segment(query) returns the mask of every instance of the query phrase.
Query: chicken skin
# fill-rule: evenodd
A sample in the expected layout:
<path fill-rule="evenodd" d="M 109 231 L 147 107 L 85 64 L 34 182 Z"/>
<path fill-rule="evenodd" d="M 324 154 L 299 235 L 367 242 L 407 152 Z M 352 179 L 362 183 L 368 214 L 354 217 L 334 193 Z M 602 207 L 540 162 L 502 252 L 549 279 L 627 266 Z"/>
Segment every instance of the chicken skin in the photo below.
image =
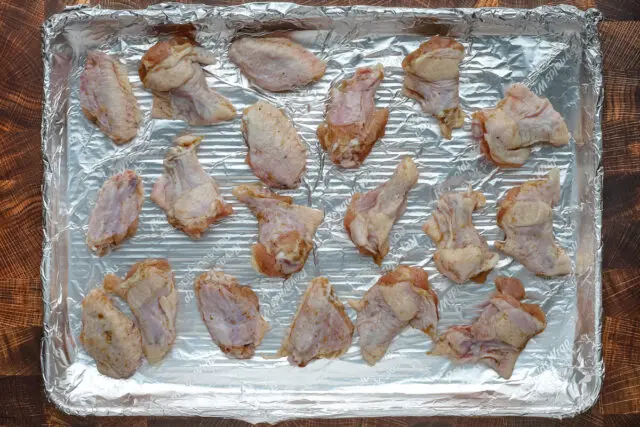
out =
<path fill-rule="evenodd" d="M 292 323 L 287 331 L 278 355 L 282 357 L 287 357 L 291 364 L 303 367 L 313 360 L 323 358 L 338 358 L 347 351 L 352 341 L 354 326 L 345 311 L 344 306 L 337 297 L 332 286 L 325 277 L 317 277 L 312 280 L 307 289 L 298 308 Z"/>
<path fill-rule="evenodd" d="M 141 119 L 141 115 L 124 66 L 116 59 L 104 53 L 97 51 L 88 52 L 85 68 L 80 77 L 80 105 L 85 116 L 97 125 L 99 129 L 118 145 L 126 143 L 135 138 Z"/>
<path fill-rule="evenodd" d="M 159 42 L 148 50 L 141 59 L 141 64 L 139 68 L 139 75 L 144 87 L 152 91 L 153 95 L 152 117 L 160 119 L 176 119 L 185 121 L 191 125 L 208 125 L 234 119 L 236 112 L 229 100 L 208 87 L 202 65 L 210 65 L 216 62 L 211 53 L 195 45 L 189 39 L 181 37 L 175 37 L 169 40 Z"/>
<path fill-rule="evenodd" d="M 168 261 L 161 259 L 148 259 L 133 265 L 123 281 L 111 273 L 105 276 L 103 284 L 104 289 L 119 296 L 126 301 L 135 317 L 142 335 L 142 348 L 148 361 L 154 363 L 160 362 L 173 346 L 176 336 L 175 321 L 176 323 L 177 298 L 174 275 Z"/>
<path fill-rule="evenodd" d="M 518 279 L 499 276 L 496 280 L 496 287 L 498 291 L 493 295 L 476 322 L 467 326 L 453 326 L 438 337 L 434 349 L 428 354 L 443 356 L 460 363 L 474 363 L 481 362 L 492 368 L 502 377 L 506 379 L 510 378 L 519 355 L 530 339 L 544 330 L 546 326 L 546 317 L 538 305 L 519 302 L 524 296 L 524 287 Z"/>
<path fill-rule="evenodd" d="M 389 250 L 388 236 L 393 225 L 404 212 L 406 207 L 408 193 L 418 180 L 418 170 L 411 157 L 405 157 L 396 169 L 390 180 L 375 189 L 364 194 L 355 193 L 347 209 L 344 221 L 345 228 L 350 237 L 361 253 L 372 256 L 375 261 L 379 266 Z"/>
<path fill-rule="evenodd" d="M 291 91 L 298 87 L 307 85 L 318 80 L 325 74 L 326 64 L 309 51 L 300 45 L 284 37 L 244 37 L 233 42 L 229 50 L 229 59 L 238 66 L 245 75 L 256 85 L 269 91 L 276 92 Z"/>
<path fill-rule="evenodd" d="M 97 369 L 101 374 L 118 379 L 131 377 L 142 363 L 143 354 L 140 331 L 134 322 L 114 306 L 106 292 L 99 288 L 91 291 L 82 302 L 82 328 L 80 340 L 89 355 L 96 361 Z"/>
<path fill-rule="evenodd" d="M 417 267 L 401 266 L 379 278 L 377 283 L 368 290 L 361 301 L 348 301 L 357 312 L 356 328 L 360 336 L 360 344 L 362 356 L 369 365 L 374 365 L 384 356 L 393 339 L 408 326 L 418 329 L 434 338 L 439 317 L 438 316 L 438 298 L 428 282 L 428 276 L 425 271 Z"/>
<path fill-rule="evenodd" d="M 202 233 L 212 224 L 219 219 L 230 215 L 233 211 L 231 205 L 227 204 L 220 193 L 219 187 L 213 178 L 206 173 L 199 162 L 196 153 L 197 148 L 202 138 L 188 135 L 175 139 L 176 147 L 169 149 L 164 161 L 165 174 L 158 179 L 153 188 L 151 196 L 152 201 L 165 211 L 170 224 L 193 238 L 200 238 Z"/>
<path fill-rule="evenodd" d="M 376 109 L 374 99 L 376 91 L 384 77 L 383 65 L 379 64 L 374 67 L 358 68 L 352 78 L 343 81 L 331 89 L 329 102 L 327 108 L 325 121 L 317 128 L 317 136 L 322 146 L 329 154 L 335 164 L 345 168 L 357 168 L 369 154 L 376 141 L 384 136 L 389 113 L 388 108 Z"/>
<path fill-rule="evenodd" d="M 429 236 L 436 246 L 434 261 L 439 271 L 448 278 L 458 283 L 463 283 L 470 279 L 479 282 L 484 282 L 486 276 L 495 266 L 499 260 L 499 256 L 490 250 L 486 241 L 472 224 L 472 213 L 475 209 L 483 207 L 487 201 L 481 192 L 473 191 L 469 188 L 467 192 L 451 192 L 443 194 L 440 198 L 436 209 L 432 216 L 423 226 L 423 231 Z"/>
<path fill-rule="evenodd" d="M 251 167 L 255 175 L 270 187 L 281 188 L 295 188 L 299 186 L 306 166 L 307 155 L 306 150 L 292 123 L 281 110 L 264 101 L 260 101 L 244 110 L 241 127 L 244 138 L 249 150 L 247 157 L 247 162 Z"/>
<path fill-rule="evenodd" d="M 552 206 L 560 199 L 560 177 L 558 169 L 553 169 L 545 179 L 528 181 L 520 186 L 512 188 L 498 204 L 497 222 L 499 227 L 505 231 L 505 241 L 499 241 L 495 243 L 497 249 L 513 257 L 531 271 L 540 276 L 554 276 L 568 274 L 572 269 L 571 262 L 564 250 L 557 245 L 553 232 L 552 220 L 553 216 Z"/>
<path fill-rule="evenodd" d="M 464 116 L 459 103 L 459 65 L 464 56 L 464 47 L 458 42 L 452 39 L 435 36 L 426 42 L 422 43 L 418 49 L 408 55 L 403 61 L 402 66 L 406 74 L 403 87 L 405 95 L 418 101 L 425 113 L 435 116 L 439 120 L 441 135 L 450 140 L 452 129 L 463 127 Z"/>
<path fill-rule="evenodd" d="M 94 251 L 100 256 L 105 255 L 108 251 L 136 233 L 144 199 L 142 180 L 134 171 L 127 170 L 109 178 L 102 187 L 98 193 L 97 201 L 89 220 L 87 236 L 87 243 L 90 249 Z"/>
<path fill-rule="evenodd" d="M 257 184 L 247 184 L 234 188 L 233 193 L 236 198 L 247 205 L 259 220 L 259 233 L 258 242 L 252 246 L 252 263 L 255 270 L 268 276 L 275 277 L 288 277 L 292 274 L 302 269 L 313 246 L 313 237 L 318 227 L 324 219 L 324 212 L 304 206 L 294 205 L 290 197 L 280 196 L 264 187 Z"/>
<path fill-rule="evenodd" d="M 493 108 L 481 110 L 473 114 L 472 130 L 474 137 L 480 141 L 481 148 L 485 155 L 498 166 L 509 167 L 519 167 L 523 165 L 531 154 L 531 146 L 538 143 L 549 143 L 557 147 L 568 144 L 570 135 L 566 124 L 562 117 L 553 107 L 548 99 L 538 97 L 523 84 L 514 84 L 507 91 L 504 98 Z"/>

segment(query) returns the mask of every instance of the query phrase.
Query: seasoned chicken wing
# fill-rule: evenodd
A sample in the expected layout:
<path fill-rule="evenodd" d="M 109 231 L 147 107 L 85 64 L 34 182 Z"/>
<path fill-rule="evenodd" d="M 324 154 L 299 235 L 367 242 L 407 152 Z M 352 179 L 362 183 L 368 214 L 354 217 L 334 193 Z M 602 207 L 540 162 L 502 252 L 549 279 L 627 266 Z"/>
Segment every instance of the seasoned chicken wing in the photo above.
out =
<path fill-rule="evenodd" d="M 401 266 L 379 278 L 377 283 L 368 290 L 361 301 L 348 301 L 357 312 L 356 328 L 360 336 L 360 344 L 362 356 L 369 365 L 374 365 L 383 357 L 395 336 L 402 332 L 408 325 L 424 332 L 433 338 L 437 328 L 438 318 L 438 300 L 437 296 L 430 286 L 427 273 L 422 268 Z"/>
<path fill-rule="evenodd" d="M 511 377 L 517 358 L 530 339 L 544 330 L 546 326 L 546 317 L 538 305 L 522 303 L 518 301 L 524 297 L 524 287 L 518 279 L 499 276 L 495 279 L 498 292 L 493 295 L 476 322 L 467 326 L 453 326 L 438 337 L 434 349 L 428 354 L 443 356 L 460 363 L 474 363 L 481 362 L 492 368 L 501 376 L 507 380 Z"/>
<path fill-rule="evenodd" d="M 234 188 L 233 193 L 240 201 L 248 205 L 258 219 L 259 225 L 259 233 L 258 242 L 252 246 L 252 262 L 256 271 L 272 277 L 287 277 L 302 269 L 313 246 L 313 237 L 318 227 L 324 219 L 324 212 L 304 206 L 294 205 L 290 197 L 281 196 L 257 184 L 247 184 Z"/>
<path fill-rule="evenodd" d="M 504 98 L 494 108 L 484 109 L 473 114 L 472 130 L 474 137 L 480 141 L 482 150 L 489 159 L 499 166 L 510 167 L 518 167 L 525 163 L 531 153 L 531 145 L 546 142 L 556 146 L 566 145 L 569 141 L 569 132 L 565 122 L 562 117 L 553 107 L 548 99 L 539 97 L 532 92 L 524 84 L 514 84 L 507 91 Z"/>
<path fill-rule="evenodd" d="M 241 128 L 249 150 L 247 157 L 247 162 L 251 167 L 255 175 L 270 187 L 285 188 L 295 188 L 299 185 L 306 166 L 306 149 L 291 122 L 280 109 L 264 101 L 260 101 L 244 110 Z"/>
<path fill-rule="evenodd" d="M 512 188 L 498 204 L 497 222 L 499 227 L 505 231 L 505 241 L 496 241 L 496 248 L 518 260 L 527 268 L 538 275 L 545 276 L 551 276 L 562 275 L 570 273 L 572 268 L 570 259 L 562 248 L 557 245 L 553 232 L 552 220 L 553 216 L 552 206 L 560 199 L 560 178 L 558 169 L 553 169 L 545 179 L 528 181 L 517 187 Z"/>
<path fill-rule="evenodd" d="M 388 108 L 376 109 L 374 99 L 376 91 L 384 77 L 383 65 L 379 64 L 374 67 L 358 68 L 352 78 L 343 81 L 331 89 L 329 102 L 327 108 L 325 121 L 317 128 L 317 136 L 322 146 L 329 154 L 334 163 L 345 168 L 354 168 L 359 166 L 367 157 L 376 141 L 384 136 L 389 113 Z"/>
<path fill-rule="evenodd" d="M 211 53 L 195 45 L 189 39 L 181 37 L 175 37 L 169 40 L 162 41 L 154 45 L 143 55 L 139 69 L 139 76 L 144 86 L 153 92 L 153 98 L 152 117 L 162 119 L 176 119 L 183 120 L 192 125 L 207 125 L 234 119 L 236 111 L 229 100 L 208 87 L 202 65 L 208 65 L 216 62 Z"/>
<path fill-rule="evenodd" d="M 212 224 L 219 219 L 230 215 L 233 211 L 231 205 L 227 204 L 220 193 L 219 187 L 213 178 L 206 173 L 199 162 L 196 153 L 197 148 L 202 138 L 188 135 L 180 137 L 175 140 L 177 146 L 169 149 L 164 161 L 165 174 L 157 180 L 152 190 L 151 199 L 161 208 L 165 211 L 170 224 L 194 238 L 199 238 L 204 231 Z"/>
<path fill-rule="evenodd" d="M 452 192 L 443 194 L 438 201 L 437 207 L 431 218 L 423 225 L 423 231 L 429 236 L 436 246 L 434 261 L 439 271 L 448 278 L 458 283 L 463 283 L 470 279 L 484 283 L 486 276 L 495 266 L 499 260 L 499 256 L 490 250 L 486 241 L 472 224 L 472 213 L 475 209 L 483 207 L 487 201 L 481 192 L 473 191 L 469 188 L 467 192 Z"/>
<path fill-rule="evenodd" d="M 364 194 L 355 193 L 347 209 L 344 221 L 345 227 L 350 237 L 361 253 L 372 256 L 375 261 L 379 266 L 389 250 L 388 236 L 394 223 L 403 213 L 406 207 L 408 192 L 418 181 L 418 170 L 411 157 L 405 157 L 396 169 L 390 180 L 375 189 Z"/>
<path fill-rule="evenodd" d="M 89 220 L 87 236 L 87 243 L 90 249 L 94 251 L 100 256 L 105 255 L 108 251 L 136 233 L 138 225 L 139 215 L 142 209 L 144 198 L 142 179 L 133 171 L 127 170 L 111 177 L 104 183 L 98 194 L 97 201 Z"/>
<path fill-rule="evenodd" d="M 141 119 L 141 115 L 124 66 L 116 59 L 104 53 L 97 51 L 88 52 L 85 68 L 80 77 L 80 104 L 84 115 L 98 126 L 100 130 L 117 144 L 123 144 L 132 140 L 136 135 Z"/>
<path fill-rule="evenodd" d="M 127 378 L 133 375 L 142 362 L 143 355 L 140 331 L 134 322 L 114 306 L 111 300 L 103 289 L 98 288 L 91 291 L 82 302 L 82 328 L 80 340 L 90 356 L 96 361 L 97 369 L 102 374 L 114 378 Z"/>
<path fill-rule="evenodd" d="M 403 61 L 402 66 L 406 74 L 404 82 L 404 93 L 409 97 L 417 100 L 425 113 L 435 116 L 439 120 L 441 133 L 447 140 L 451 138 L 452 129 L 463 127 L 464 116 L 459 103 L 459 65 L 464 56 L 464 47 L 458 42 L 452 39 L 435 36 L 426 42 L 422 43 L 418 49 L 410 53 Z"/>
<path fill-rule="evenodd" d="M 204 322 L 213 340 L 226 355 L 239 359 L 248 359 L 253 357 L 256 348 L 261 342 L 269 326 L 260 313 L 258 297 L 249 286 L 241 286 L 234 277 L 212 269 L 200 275 L 195 281 L 195 290 L 198 307 Z"/>
<path fill-rule="evenodd" d="M 344 354 L 350 346 L 354 329 L 353 325 L 346 313 L 344 306 L 337 297 L 332 286 L 325 277 L 318 277 L 313 279 L 307 288 L 293 320 L 286 334 L 278 355 L 282 357 L 288 356 L 289 363 L 303 367 L 313 360 L 323 358 L 337 358 Z"/>
<path fill-rule="evenodd" d="M 229 59 L 240 67 L 241 71 L 255 84 L 264 89 L 275 92 L 289 91 L 301 86 L 309 84 L 318 80 L 325 74 L 326 64 L 309 51 L 300 45 L 282 37 L 245 37 L 232 42 L 229 51 Z"/>
<path fill-rule="evenodd" d="M 123 281 L 111 274 L 105 275 L 103 287 L 108 291 L 117 295 L 126 301 L 135 317 L 142 334 L 142 348 L 147 359 L 152 363 L 156 363 L 163 359 L 173 346 L 176 336 L 175 324 L 176 320 L 177 300 L 174 275 L 168 262 L 163 259 L 147 259 L 133 265 Z"/>

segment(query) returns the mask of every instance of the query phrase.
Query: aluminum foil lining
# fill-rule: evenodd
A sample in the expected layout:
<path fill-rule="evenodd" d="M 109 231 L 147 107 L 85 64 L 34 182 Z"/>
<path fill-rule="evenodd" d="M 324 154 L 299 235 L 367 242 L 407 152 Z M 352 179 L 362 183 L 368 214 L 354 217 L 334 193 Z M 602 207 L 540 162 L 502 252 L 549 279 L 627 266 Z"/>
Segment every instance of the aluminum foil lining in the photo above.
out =
<path fill-rule="evenodd" d="M 47 395 L 64 411 L 72 414 L 218 416 L 272 422 L 286 418 L 413 415 L 531 415 L 562 418 L 586 410 L 596 401 L 602 381 L 601 338 L 601 131 L 602 87 L 600 47 L 597 30 L 600 12 L 564 6 L 532 9 L 412 9 L 365 7 L 307 7 L 277 2 L 228 7 L 164 4 L 137 11 L 71 8 L 50 18 L 43 27 L 45 73 L 43 123 L 45 241 L 42 268 L 45 309 L 45 331 L 42 359 Z M 455 366 L 445 359 L 426 355 L 433 344 L 425 334 L 410 328 L 396 338 L 383 359 L 371 368 L 360 357 L 357 333 L 347 354 L 337 360 L 318 360 L 303 368 L 292 367 L 285 359 L 262 358 L 275 355 L 308 281 L 319 274 L 328 277 L 342 300 L 361 297 L 383 272 L 400 264 L 424 266 L 440 299 L 440 332 L 453 325 L 471 322 L 493 290 L 493 278 L 498 274 L 517 276 L 524 282 L 529 301 L 539 304 L 547 315 L 548 328 L 527 344 L 509 381 L 482 365 Z M 303 271 L 284 281 L 258 275 L 250 266 L 250 247 L 257 237 L 257 219 L 231 195 L 232 186 L 257 180 L 246 163 L 239 119 L 213 126 L 189 128 L 184 122 L 150 119 L 152 95 L 142 87 L 137 72 L 140 56 L 158 40 L 191 27 L 195 27 L 197 41 L 216 55 L 219 62 L 206 68 L 208 84 L 232 101 L 239 112 L 261 98 L 278 106 L 291 118 L 309 150 L 307 171 L 301 188 L 287 192 L 296 202 L 325 210 L 326 216 L 314 239 L 315 248 Z M 505 254 L 485 285 L 455 285 L 437 272 L 432 261 L 435 246 L 421 230 L 443 192 L 472 186 L 486 195 L 487 207 L 473 215 L 475 224 L 491 245 L 503 236 L 496 224 L 496 202 L 510 187 L 544 175 L 553 167 L 561 169 L 562 199 L 554 210 L 554 232 L 574 263 L 573 275 L 551 279 L 538 278 Z M 179 295 L 178 338 L 167 359 L 155 366 L 145 363 L 131 379 L 117 380 L 100 375 L 79 342 L 82 298 L 110 272 L 122 276 L 133 263 L 148 257 L 166 257 L 174 269 Z M 494 105 L 513 82 L 523 82 L 550 101 L 566 120 L 573 137 L 564 148 L 538 147 L 523 168 L 501 170 L 484 160 L 470 134 L 471 112 Z M 385 136 L 358 170 L 340 170 L 320 148 L 314 131 L 322 120 L 329 88 L 359 67 L 383 63 L 386 75 L 377 95 L 377 106 L 391 109 Z M 206 170 L 217 180 L 236 213 L 211 228 L 201 240 L 194 241 L 168 224 L 164 212 L 148 198 L 153 184 L 162 172 L 162 161 L 175 136 L 187 132 L 204 137 L 198 155 Z M 215 265 L 254 288 L 271 328 L 253 360 L 228 359 L 211 340 L 197 310 L 193 291 L 194 277 Z M 464 127 L 453 131 L 452 141 L 441 138 L 436 120 L 424 115 L 416 103 L 402 94 L 402 58 L 435 33 L 457 38 L 466 48 L 460 76 L 460 99 L 466 117 Z M 284 30 L 327 62 L 327 74 L 317 83 L 290 93 L 272 94 L 253 86 L 227 58 L 228 44 L 234 37 Z M 404 155 L 413 156 L 420 170 L 420 182 L 410 194 L 407 210 L 391 231 L 391 249 L 381 268 L 357 252 L 343 229 L 342 219 L 352 193 L 368 191 L 386 180 Z M 136 140 L 118 148 L 82 115 L 79 103 L 79 76 L 91 48 L 116 55 L 125 64 L 144 118 Z M 94 257 L 85 244 L 88 218 L 101 185 L 109 176 L 130 167 L 142 176 L 146 195 L 137 235 L 103 258 Z"/>

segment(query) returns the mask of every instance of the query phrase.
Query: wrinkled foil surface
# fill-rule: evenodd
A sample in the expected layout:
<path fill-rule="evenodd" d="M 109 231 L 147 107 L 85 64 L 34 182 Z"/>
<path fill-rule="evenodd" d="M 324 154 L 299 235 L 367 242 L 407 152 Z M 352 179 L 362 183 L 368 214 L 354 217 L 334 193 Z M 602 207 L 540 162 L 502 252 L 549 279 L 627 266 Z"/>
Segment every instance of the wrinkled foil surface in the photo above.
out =
<path fill-rule="evenodd" d="M 230 7 L 166 4 L 132 12 L 74 7 L 50 18 L 43 27 L 45 69 L 43 125 L 45 236 L 42 270 L 45 305 L 45 331 L 42 359 L 47 394 L 63 411 L 76 414 L 215 416 L 274 422 L 285 418 L 412 415 L 502 415 L 571 416 L 594 405 L 604 375 L 601 357 L 601 131 L 602 87 L 600 47 L 597 32 L 600 13 L 563 6 L 524 10 L 502 9 L 411 9 L 364 7 L 304 7 L 291 4 L 264 3 Z M 454 365 L 446 359 L 426 355 L 433 343 L 425 334 L 410 328 L 396 338 L 383 359 L 372 368 L 361 359 L 357 333 L 348 352 L 338 360 L 318 360 L 303 368 L 293 367 L 284 359 L 262 358 L 275 355 L 306 286 L 315 275 L 327 276 L 342 301 L 360 297 L 384 272 L 400 264 L 424 266 L 440 299 L 440 333 L 451 325 L 471 323 L 493 291 L 493 279 L 497 274 L 517 276 L 525 285 L 529 302 L 540 304 L 549 321 L 545 331 L 531 340 L 518 359 L 512 378 L 506 381 L 484 365 Z M 487 206 L 474 214 L 474 223 L 491 246 L 504 235 L 496 224 L 496 202 L 514 185 L 545 175 L 554 166 L 561 170 L 562 198 L 554 210 L 553 230 L 575 265 L 571 276 L 541 279 L 504 254 L 485 284 L 456 285 L 437 272 L 432 259 L 435 247 L 421 229 L 443 192 L 472 186 L 486 195 Z M 232 186 L 257 181 L 245 161 L 247 150 L 240 131 L 240 112 L 261 98 L 276 105 L 289 115 L 308 149 L 307 171 L 300 189 L 285 192 L 297 203 L 325 210 L 326 216 L 314 239 L 314 249 L 303 271 L 284 281 L 259 275 L 250 266 L 250 248 L 257 238 L 257 220 L 231 193 Z M 174 269 L 179 296 L 176 345 L 164 361 L 154 367 L 146 361 L 131 379 L 117 380 L 102 376 L 79 342 L 82 298 L 110 272 L 123 276 L 132 264 L 148 257 L 166 257 Z M 217 64 L 206 67 L 208 84 L 233 102 L 239 118 L 215 126 L 189 127 L 182 121 L 151 120 L 152 95 L 141 86 L 137 70 L 143 52 L 168 34 L 185 28 L 179 24 L 194 24 L 197 41 L 217 55 Z M 470 134 L 471 112 L 497 104 L 509 83 L 522 82 L 549 100 L 565 119 L 573 136 L 568 147 L 539 146 L 520 169 L 498 169 L 484 159 Z M 329 88 L 359 67 L 383 63 L 386 75 L 377 94 L 377 106 L 391 109 L 385 134 L 358 170 L 339 170 L 322 150 L 314 133 L 323 116 Z M 201 240 L 192 240 L 169 225 L 163 211 L 149 199 L 152 186 L 163 171 L 162 160 L 174 137 L 187 132 L 204 137 L 198 155 L 206 171 L 214 177 L 236 213 L 213 226 Z M 228 359 L 211 340 L 194 302 L 194 277 L 215 266 L 253 287 L 271 327 L 253 360 Z M 436 119 L 424 115 L 416 103 L 402 94 L 402 59 L 435 33 L 457 38 L 467 50 L 460 72 L 460 100 L 466 116 L 464 127 L 453 131 L 452 141 L 441 138 Z M 327 74 L 317 83 L 291 93 L 271 94 L 252 85 L 227 58 L 228 44 L 235 36 L 291 30 L 291 36 L 327 62 Z M 91 48 L 116 55 L 125 64 L 144 118 L 136 140 L 117 147 L 83 116 L 79 103 L 79 76 Z M 343 228 L 343 215 L 353 192 L 369 191 L 389 178 L 404 155 L 413 156 L 420 170 L 420 182 L 410 193 L 407 210 L 393 228 L 390 239 L 391 249 L 381 268 L 357 252 Z M 85 242 L 88 219 L 100 187 L 108 177 L 129 167 L 142 176 L 146 196 L 137 234 L 102 259 L 90 252 Z"/>

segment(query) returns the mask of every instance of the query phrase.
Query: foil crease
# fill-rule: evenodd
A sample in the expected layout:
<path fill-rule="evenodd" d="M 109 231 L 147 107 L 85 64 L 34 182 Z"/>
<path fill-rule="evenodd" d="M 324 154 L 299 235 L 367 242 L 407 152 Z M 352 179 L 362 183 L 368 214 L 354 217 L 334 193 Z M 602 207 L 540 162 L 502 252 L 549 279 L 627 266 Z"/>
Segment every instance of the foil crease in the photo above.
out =
<path fill-rule="evenodd" d="M 413 9 L 366 7 L 306 7 L 288 3 L 263 3 L 229 7 L 165 4 L 138 11 L 75 7 L 53 16 L 43 25 L 44 95 L 42 138 L 44 165 L 44 251 L 41 271 L 45 310 L 42 362 L 47 396 L 65 412 L 86 415 L 137 415 L 216 416 L 274 422 L 285 418 L 413 415 L 529 415 L 565 418 L 590 408 L 597 399 L 603 376 L 601 353 L 601 157 L 602 65 L 597 28 L 600 12 L 565 6 L 531 9 Z M 342 301 L 360 297 L 381 274 L 399 264 L 424 266 L 441 301 L 439 330 L 472 321 L 491 292 L 496 274 L 517 275 L 525 285 L 529 302 L 540 304 L 549 321 L 546 330 L 527 344 L 509 381 L 482 365 L 453 366 L 448 360 L 425 355 L 433 344 L 424 333 L 410 329 L 399 335 L 376 367 L 367 366 L 360 356 L 357 333 L 348 352 L 338 360 L 317 360 L 305 368 L 291 367 L 286 360 L 262 358 L 275 354 L 309 280 L 320 274 L 328 277 Z M 142 87 L 136 71 L 142 54 L 161 38 L 195 27 L 196 40 L 216 55 L 219 62 L 206 68 L 208 84 L 232 101 L 238 112 L 262 98 L 285 110 L 308 147 L 307 171 L 301 188 L 287 192 L 296 202 L 325 210 L 326 216 L 315 237 L 315 248 L 303 271 L 284 281 L 259 275 L 250 268 L 250 247 L 258 235 L 255 217 L 230 194 L 232 186 L 257 180 L 246 163 L 239 119 L 214 126 L 188 128 L 184 121 L 150 120 L 152 95 Z M 438 273 L 431 260 L 435 247 L 421 229 L 443 192 L 472 186 L 486 195 L 487 207 L 474 214 L 474 222 L 491 246 L 504 235 L 496 224 L 496 201 L 512 186 L 546 174 L 554 166 L 561 170 L 562 198 L 554 210 L 554 232 L 574 263 L 573 275 L 550 279 L 538 278 L 505 254 L 485 285 L 455 285 Z M 176 345 L 164 361 L 152 367 L 147 361 L 131 379 L 117 380 L 100 375 L 79 342 L 82 298 L 110 272 L 122 276 L 133 263 L 148 257 L 166 257 L 174 269 L 179 296 Z M 510 83 L 523 82 L 550 101 L 566 120 L 573 138 L 564 148 L 538 147 L 523 168 L 499 170 L 485 160 L 470 135 L 471 112 L 495 105 Z M 322 119 L 330 85 L 352 74 L 356 67 L 383 63 L 386 75 L 377 95 L 377 106 L 391 109 L 386 134 L 358 170 L 339 170 L 321 149 L 314 132 Z M 205 169 L 216 179 L 236 212 L 195 241 L 168 225 L 164 212 L 149 200 L 150 189 L 162 172 L 162 160 L 174 137 L 186 131 L 204 137 L 198 155 Z M 194 277 L 215 265 L 254 288 L 271 328 L 252 360 L 227 359 L 211 340 L 197 310 L 193 290 Z M 416 103 L 402 94 L 402 58 L 433 34 L 453 36 L 467 49 L 461 66 L 460 95 L 466 122 L 449 141 L 441 138 L 436 120 L 423 114 Z M 290 30 L 292 37 L 328 62 L 327 74 L 316 84 L 285 94 L 267 93 L 252 85 L 227 58 L 228 43 L 236 36 Z M 420 181 L 410 194 L 407 210 L 392 230 L 390 251 L 381 269 L 354 249 L 341 224 L 351 194 L 370 190 L 389 178 L 403 155 L 412 155 L 420 170 Z M 114 54 L 125 64 L 144 118 L 136 140 L 118 148 L 83 116 L 79 104 L 79 76 L 91 48 Z M 137 235 L 103 258 L 94 257 L 85 244 L 88 218 L 101 185 L 111 175 L 129 167 L 142 175 L 146 195 Z"/>

